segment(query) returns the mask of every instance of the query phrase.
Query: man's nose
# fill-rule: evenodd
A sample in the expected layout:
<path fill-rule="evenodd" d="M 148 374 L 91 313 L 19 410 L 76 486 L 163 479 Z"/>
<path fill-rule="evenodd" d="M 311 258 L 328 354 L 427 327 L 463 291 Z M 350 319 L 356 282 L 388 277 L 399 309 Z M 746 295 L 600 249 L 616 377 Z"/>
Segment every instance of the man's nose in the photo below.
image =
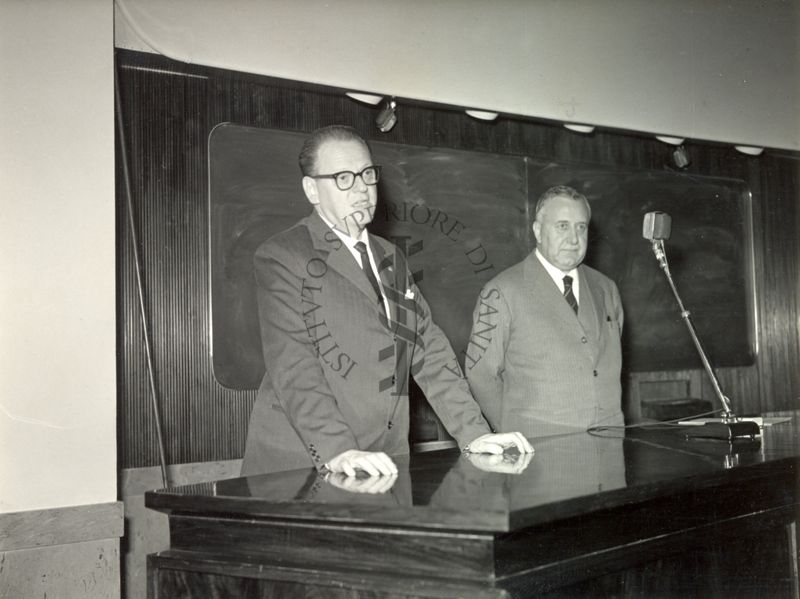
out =
<path fill-rule="evenodd" d="M 572 244 L 577 244 L 579 240 L 579 234 L 577 228 L 578 227 L 572 227 L 569 229 L 568 236 L 568 241 Z"/>
<path fill-rule="evenodd" d="M 357 191 L 362 191 L 366 190 L 367 186 L 363 178 L 363 174 L 355 174 L 354 185 Z"/>

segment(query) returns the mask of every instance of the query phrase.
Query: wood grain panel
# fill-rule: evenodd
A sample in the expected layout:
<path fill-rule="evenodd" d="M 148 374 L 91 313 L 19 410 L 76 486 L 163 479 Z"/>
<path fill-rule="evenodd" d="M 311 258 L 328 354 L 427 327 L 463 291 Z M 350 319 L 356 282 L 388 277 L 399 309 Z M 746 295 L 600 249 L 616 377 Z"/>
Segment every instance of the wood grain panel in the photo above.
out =
<path fill-rule="evenodd" d="M 116 539 L 123 536 L 123 502 L 112 502 L 68 507 L 5 513 L 0 514 L 0 551 L 11 551 L 105 539 Z"/>
<path fill-rule="evenodd" d="M 436 578 L 409 577 L 404 573 L 392 576 L 376 572 L 335 572 L 323 570 L 305 570 L 244 563 L 223 558 L 211 559 L 189 552 L 169 551 L 148 557 L 149 595 L 150 599 L 197 599 L 210 597 L 231 599 L 245 597 L 264 597 L 286 599 L 421 599 L 507 599 L 512 596 L 502 589 Z"/>
<path fill-rule="evenodd" d="M 170 521 L 171 549 L 191 551 L 203 546 L 205 551 L 248 561 L 276 564 L 287 567 L 303 567 L 312 561 L 325 569 L 333 569 L 358 567 L 363 570 L 380 570 L 381 564 L 392 563 L 395 568 L 410 575 L 436 575 L 442 573 L 464 579 L 483 579 L 494 575 L 494 563 L 492 537 L 488 534 L 418 533 L 400 529 L 365 527 L 344 529 L 318 522 L 303 526 L 256 520 L 245 522 L 228 519 L 171 516 Z"/>

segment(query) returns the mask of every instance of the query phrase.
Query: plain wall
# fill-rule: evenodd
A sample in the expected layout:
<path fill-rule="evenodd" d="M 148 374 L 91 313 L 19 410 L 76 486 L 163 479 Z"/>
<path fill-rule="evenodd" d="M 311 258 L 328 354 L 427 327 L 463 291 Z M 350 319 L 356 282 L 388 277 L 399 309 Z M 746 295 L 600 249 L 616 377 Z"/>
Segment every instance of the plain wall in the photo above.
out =
<path fill-rule="evenodd" d="M 105 0 L 36 0 L 32 2 L 0 0 L 0 513 L 116 501 L 115 230 L 113 58 L 113 4 Z"/>
<path fill-rule="evenodd" d="M 505 0 L 496 3 L 483 0 L 336 0 L 271 0 L 263 3 L 250 0 L 117 0 L 117 45 L 124 48 L 154 51 L 180 61 L 394 96 L 412 99 L 527 116 L 689 138 L 796 150 L 800 150 L 800 35 L 800 1 L 742 0 Z"/>

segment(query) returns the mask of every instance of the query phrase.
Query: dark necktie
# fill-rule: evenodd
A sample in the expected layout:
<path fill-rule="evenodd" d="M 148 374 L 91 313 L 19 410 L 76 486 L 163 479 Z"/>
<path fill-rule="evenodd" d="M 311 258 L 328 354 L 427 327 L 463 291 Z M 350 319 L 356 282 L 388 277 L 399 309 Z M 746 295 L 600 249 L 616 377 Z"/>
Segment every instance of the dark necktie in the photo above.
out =
<path fill-rule="evenodd" d="M 386 323 L 386 311 L 382 293 L 379 285 L 371 266 L 367 248 L 364 242 L 359 241 L 355 245 L 356 250 L 359 252 L 361 259 L 361 266 L 368 280 L 376 295 L 380 314 L 384 323 Z"/>
<path fill-rule="evenodd" d="M 570 306 L 577 315 L 578 312 L 578 303 L 572 289 L 572 284 L 573 280 L 571 276 L 566 275 L 563 277 L 564 289 L 564 297 Z"/>

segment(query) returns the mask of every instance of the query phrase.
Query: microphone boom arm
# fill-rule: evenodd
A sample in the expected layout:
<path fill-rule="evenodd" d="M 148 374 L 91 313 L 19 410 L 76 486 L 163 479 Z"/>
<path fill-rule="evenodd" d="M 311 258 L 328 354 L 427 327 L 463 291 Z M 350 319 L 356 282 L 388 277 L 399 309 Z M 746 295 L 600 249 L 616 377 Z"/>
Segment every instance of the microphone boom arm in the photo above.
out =
<path fill-rule="evenodd" d="M 741 421 L 733 412 L 729 399 L 723 392 L 718 379 L 710 363 L 698 337 L 690 316 L 690 312 L 686 309 L 681 299 L 669 269 L 663 239 L 652 239 L 652 247 L 656 258 L 667 279 L 681 312 L 681 316 L 687 328 L 704 367 L 710 379 L 715 393 L 721 404 L 723 409 L 721 426 L 713 431 L 707 428 L 709 424 L 699 428 L 704 430 L 688 436 L 700 436 L 730 439 L 741 436 L 747 436 L 751 437 L 760 433 L 758 426 L 751 422 Z"/>
<path fill-rule="evenodd" d="M 705 369 L 711 381 L 715 393 L 723 407 L 723 420 L 735 420 L 735 416 L 731 408 L 729 400 L 724 394 L 722 390 L 718 379 L 710 363 L 698 337 L 689 312 L 685 307 L 679 294 L 669 269 L 664 246 L 664 240 L 652 240 L 653 249 L 660 266 L 664 272 L 681 312 L 681 316 L 687 328 Z"/>

